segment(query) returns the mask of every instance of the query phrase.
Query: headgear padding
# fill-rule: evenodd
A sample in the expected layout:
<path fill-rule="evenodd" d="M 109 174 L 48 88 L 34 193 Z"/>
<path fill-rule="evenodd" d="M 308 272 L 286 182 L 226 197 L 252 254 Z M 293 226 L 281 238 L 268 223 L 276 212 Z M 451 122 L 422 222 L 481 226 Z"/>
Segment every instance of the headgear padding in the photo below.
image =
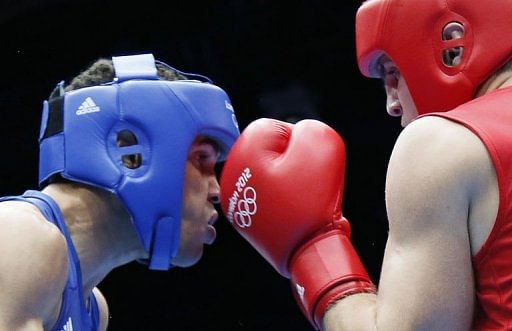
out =
<path fill-rule="evenodd" d="M 216 141 L 221 149 L 221 159 L 224 158 L 239 134 L 235 116 L 228 95 L 220 88 L 210 83 L 192 80 L 170 81 L 158 79 L 153 54 L 113 57 L 116 78 L 113 82 L 63 93 L 44 102 L 40 141 L 40 158 L 39 181 L 41 185 L 54 175 L 59 174 L 66 179 L 99 187 L 116 194 L 130 214 L 140 239 L 150 258 L 149 268 L 167 271 L 171 266 L 170 261 L 177 253 L 179 247 L 185 166 L 191 145 L 198 135 L 204 135 Z M 118 137 L 121 132 L 128 132 L 134 141 L 128 146 L 119 145 Z M 139 164 L 130 167 L 122 160 L 127 157 L 138 160 Z"/>
<path fill-rule="evenodd" d="M 361 72 L 367 77 L 379 77 L 377 62 L 381 54 L 386 54 L 396 65 L 406 81 L 416 106 L 420 114 L 438 111 L 447 111 L 473 98 L 479 86 L 496 70 L 508 61 L 512 54 L 512 0 L 370 0 L 363 3 L 356 15 L 356 36 L 358 64 Z M 443 38 L 443 30 L 450 22 L 457 22 L 463 25 L 465 34 L 460 38 Z M 453 65 L 446 64 L 442 57 L 447 51 L 458 47 L 463 52 L 460 63 Z"/>

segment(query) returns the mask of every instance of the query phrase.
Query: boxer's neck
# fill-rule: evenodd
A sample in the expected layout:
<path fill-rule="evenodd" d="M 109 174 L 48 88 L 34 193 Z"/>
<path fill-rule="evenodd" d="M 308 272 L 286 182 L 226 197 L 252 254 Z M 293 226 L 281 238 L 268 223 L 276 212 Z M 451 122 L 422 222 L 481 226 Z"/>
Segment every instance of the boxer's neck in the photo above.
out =
<path fill-rule="evenodd" d="M 483 84 L 479 89 L 476 95 L 476 97 L 478 97 L 491 92 L 498 89 L 508 87 L 512 85 L 512 72 L 506 71 L 494 76 Z"/>
<path fill-rule="evenodd" d="M 128 214 L 116 196 L 106 191 L 81 185 L 65 183 L 66 184 L 51 184 L 42 191 L 53 198 L 60 207 L 80 261 L 84 291 L 89 292 L 94 287 L 113 269 L 134 260 L 148 257 L 141 244 Z"/>

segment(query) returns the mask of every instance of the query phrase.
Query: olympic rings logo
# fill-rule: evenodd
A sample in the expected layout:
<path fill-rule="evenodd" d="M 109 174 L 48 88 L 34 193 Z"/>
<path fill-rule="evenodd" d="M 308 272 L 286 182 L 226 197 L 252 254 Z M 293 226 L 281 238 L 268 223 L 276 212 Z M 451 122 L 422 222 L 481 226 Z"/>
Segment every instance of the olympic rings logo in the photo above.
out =
<path fill-rule="evenodd" d="M 237 225 L 242 228 L 249 228 L 252 224 L 252 216 L 256 215 L 257 209 L 256 199 L 257 195 L 256 190 L 252 187 L 249 186 L 244 189 L 243 194 L 243 199 L 239 200 L 237 206 L 238 211 L 234 213 L 234 220 Z"/>

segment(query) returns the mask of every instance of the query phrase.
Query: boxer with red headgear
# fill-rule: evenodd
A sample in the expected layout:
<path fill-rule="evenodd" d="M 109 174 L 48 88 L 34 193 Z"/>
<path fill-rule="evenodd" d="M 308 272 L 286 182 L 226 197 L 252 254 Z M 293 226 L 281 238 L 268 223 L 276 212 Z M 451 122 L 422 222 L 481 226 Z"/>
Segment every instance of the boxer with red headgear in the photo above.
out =
<path fill-rule="evenodd" d="M 491 330 L 512 328 L 512 180 L 512 0 L 471 1 L 467 0 L 370 0 L 363 3 L 356 15 L 356 33 L 358 64 L 364 76 L 383 79 L 387 98 L 387 111 L 394 116 L 401 116 L 404 130 L 396 142 L 389 164 L 386 185 L 386 200 L 389 222 L 389 233 L 378 290 L 374 293 L 371 283 L 349 240 L 350 229 L 339 208 L 342 196 L 334 190 L 343 186 L 343 181 L 329 172 L 343 171 L 344 151 L 334 134 L 326 134 L 321 125 L 301 122 L 293 126 L 260 120 L 246 128 L 234 146 L 225 165 L 221 183 L 223 207 L 235 227 L 283 276 L 291 278 L 298 304 L 316 329 L 330 330 Z"/>
<path fill-rule="evenodd" d="M 512 250 L 512 75 L 512 1 L 422 0 L 370 0 L 363 3 L 356 16 L 357 57 L 360 70 L 365 76 L 383 79 L 387 97 L 387 110 L 392 115 L 402 117 L 402 125 L 406 127 L 396 142 L 389 164 L 386 185 L 386 200 L 389 223 L 389 233 L 377 295 L 359 294 L 339 301 L 326 313 L 325 322 L 328 330 L 356 329 L 382 329 L 481 330 L 510 329 L 512 325 L 512 268 L 509 262 Z"/>

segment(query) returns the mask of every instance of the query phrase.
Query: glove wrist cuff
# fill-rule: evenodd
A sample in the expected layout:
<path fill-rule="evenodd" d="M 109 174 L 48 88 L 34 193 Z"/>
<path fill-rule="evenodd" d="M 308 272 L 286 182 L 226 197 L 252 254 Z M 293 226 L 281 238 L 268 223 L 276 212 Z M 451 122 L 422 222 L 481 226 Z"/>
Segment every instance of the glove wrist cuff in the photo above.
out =
<path fill-rule="evenodd" d="M 290 262 L 291 282 L 295 298 L 303 312 L 317 330 L 319 329 L 320 323 L 329 305 L 335 301 L 352 294 L 366 292 L 374 292 L 375 288 L 370 279 L 367 272 L 348 237 L 342 229 L 336 229 L 315 237 L 305 244 L 295 253 Z"/>
<path fill-rule="evenodd" d="M 326 292 L 320 299 L 316 305 L 315 310 L 313 316 L 315 324 L 319 330 L 322 329 L 323 322 L 323 318 L 328 309 L 334 304 L 338 301 L 351 295 L 363 293 L 371 293 L 375 294 L 377 291 L 375 286 L 368 278 L 368 281 L 363 280 L 351 281 L 346 283 L 342 283 L 337 285 L 333 288 Z"/>

